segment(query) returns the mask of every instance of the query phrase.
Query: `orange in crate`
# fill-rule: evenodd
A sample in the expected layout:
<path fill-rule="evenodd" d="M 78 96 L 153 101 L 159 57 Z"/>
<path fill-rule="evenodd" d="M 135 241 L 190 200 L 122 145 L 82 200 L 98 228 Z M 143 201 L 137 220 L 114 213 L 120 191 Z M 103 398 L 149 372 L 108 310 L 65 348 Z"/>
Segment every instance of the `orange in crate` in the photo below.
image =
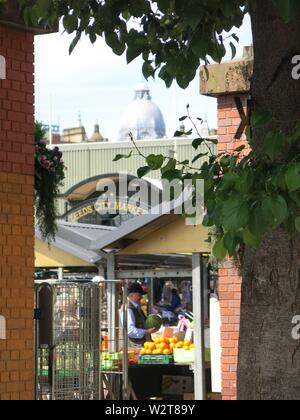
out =
<path fill-rule="evenodd" d="M 104 334 L 102 335 L 101 348 L 102 351 L 106 351 L 107 352 L 109 348 L 109 339 L 108 335 Z"/>

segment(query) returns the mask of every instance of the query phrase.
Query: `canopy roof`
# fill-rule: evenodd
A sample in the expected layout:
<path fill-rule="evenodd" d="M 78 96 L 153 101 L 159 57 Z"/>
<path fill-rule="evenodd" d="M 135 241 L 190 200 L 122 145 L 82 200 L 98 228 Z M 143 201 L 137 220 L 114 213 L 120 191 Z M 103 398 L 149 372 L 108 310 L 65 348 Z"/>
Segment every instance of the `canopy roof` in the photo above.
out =
<path fill-rule="evenodd" d="M 113 253 L 118 256 L 118 264 L 128 268 L 134 267 L 169 268 L 184 268 L 190 264 L 187 257 L 193 253 L 200 253 L 205 254 L 210 253 L 210 246 L 208 242 L 208 230 L 201 225 L 192 226 L 187 224 L 187 220 L 182 216 L 173 213 L 182 203 L 182 197 L 172 202 L 167 213 L 164 203 L 152 214 L 137 216 L 117 228 L 103 226 L 64 222 L 59 221 L 56 239 L 50 248 L 41 245 L 41 233 L 36 229 L 36 263 L 36 267 L 73 266 L 81 267 L 84 262 L 88 265 L 101 263 L 105 254 Z M 64 254 L 77 258 L 77 265 Z M 45 259 L 37 256 L 43 254 Z M 53 260 L 60 264 L 55 266 Z M 58 250 L 64 253 L 57 254 Z"/>
<path fill-rule="evenodd" d="M 54 245 L 49 248 L 48 244 L 38 239 L 37 239 L 35 243 L 35 268 L 44 268 L 79 267 L 93 267 L 96 265 L 87 261 L 77 257 L 74 254 L 77 252 L 73 249 L 72 253 L 63 250 Z"/>
<path fill-rule="evenodd" d="M 161 254 L 190 254 L 198 252 L 203 254 L 210 253 L 211 251 L 210 243 L 208 241 L 208 230 L 201 225 L 193 226 L 186 225 L 185 219 L 182 217 L 176 216 L 166 222 L 168 223 L 163 224 L 164 220 L 160 220 L 160 224 L 148 226 L 148 230 L 140 230 L 135 234 L 135 238 L 130 245 L 125 247 L 119 251 L 118 255 L 138 255 Z M 124 245 L 127 242 L 123 240 Z"/>
<path fill-rule="evenodd" d="M 114 228 L 102 226 L 88 225 L 76 223 L 70 223 L 58 221 L 58 229 L 55 240 L 50 246 L 42 240 L 41 234 L 38 228 L 36 230 L 36 243 L 35 247 L 36 257 L 35 267 L 85 267 L 92 266 L 100 262 L 103 258 L 101 254 L 93 251 L 89 250 L 89 243 L 102 235 L 108 235 Z"/>

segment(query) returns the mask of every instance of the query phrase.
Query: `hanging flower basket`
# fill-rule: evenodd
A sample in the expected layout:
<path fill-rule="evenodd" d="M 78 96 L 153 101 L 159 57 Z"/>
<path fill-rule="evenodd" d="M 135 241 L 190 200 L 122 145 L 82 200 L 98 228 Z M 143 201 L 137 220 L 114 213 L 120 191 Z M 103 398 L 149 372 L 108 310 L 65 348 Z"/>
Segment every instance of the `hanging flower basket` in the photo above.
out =
<path fill-rule="evenodd" d="M 57 205 L 56 201 L 59 196 L 61 187 L 65 178 L 65 172 L 66 168 L 62 158 L 62 152 L 60 152 L 58 147 L 53 148 L 49 148 L 45 139 L 45 131 L 40 123 L 36 123 L 35 126 L 35 198 L 36 212 L 36 220 L 41 232 L 43 238 L 49 242 L 49 243 L 54 240 L 57 229 L 56 220 L 58 216 L 57 209 Z"/>

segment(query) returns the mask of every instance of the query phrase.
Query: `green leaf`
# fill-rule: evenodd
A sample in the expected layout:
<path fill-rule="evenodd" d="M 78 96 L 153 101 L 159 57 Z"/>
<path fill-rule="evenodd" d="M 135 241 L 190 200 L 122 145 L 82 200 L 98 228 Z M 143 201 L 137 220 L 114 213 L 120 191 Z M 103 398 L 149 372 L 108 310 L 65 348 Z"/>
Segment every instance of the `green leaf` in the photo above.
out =
<path fill-rule="evenodd" d="M 189 160 L 185 160 L 180 162 L 179 163 L 179 164 L 185 166 L 189 165 L 190 161 Z"/>
<path fill-rule="evenodd" d="M 47 18 L 47 14 L 51 6 L 52 1 L 50 0 L 38 0 L 37 3 L 36 3 L 39 9 L 41 17 L 43 18 Z"/>
<path fill-rule="evenodd" d="M 105 33 L 105 40 L 108 46 L 110 46 L 115 54 L 120 56 L 121 55 L 124 53 L 125 49 L 126 48 L 125 43 L 121 42 L 117 34 L 113 31 L 109 31 Z"/>
<path fill-rule="evenodd" d="M 295 192 L 289 193 L 289 195 L 293 202 L 295 202 L 299 209 L 300 207 L 300 195 L 299 191 L 297 192 Z"/>
<path fill-rule="evenodd" d="M 232 51 L 232 60 L 236 57 L 237 51 L 236 47 L 235 46 L 232 42 L 230 42 L 230 46 Z"/>
<path fill-rule="evenodd" d="M 150 62 L 149 61 L 145 61 L 143 65 L 142 70 L 144 76 L 147 81 L 151 76 L 154 77 L 154 70 Z"/>
<path fill-rule="evenodd" d="M 176 179 L 182 179 L 183 173 L 182 171 L 177 169 L 172 169 L 174 170 L 167 170 L 163 173 L 162 177 L 167 180 L 171 182 L 172 181 Z"/>
<path fill-rule="evenodd" d="M 127 159 L 131 158 L 131 157 L 133 153 L 133 151 L 131 151 L 128 155 L 120 154 L 116 155 L 116 156 L 113 160 L 113 162 L 115 162 L 119 161 L 123 159 Z"/>
<path fill-rule="evenodd" d="M 262 238 L 263 235 L 267 228 L 269 219 L 269 215 L 268 213 L 266 218 L 265 220 L 264 215 L 261 204 L 251 211 L 249 220 L 249 224 L 248 227 L 252 235 L 258 238 Z"/>
<path fill-rule="evenodd" d="M 77 30 L 78 25 L 78 21 L 77 17 L 76 17 L 72 15 L 65 15 L 63 19 L 63 25 L 67 32 L 70 34 L 76 30 Z"/>
<path fill-rule="evenodd" d="M 78 31 L 75 37 L 72 41 L 69 48 L 69 54 L 71 54 L 79 42 L 81 38 L 81 33 L 79 32 Z"/>
<path fill-rule="evenodd" d="M 300 234 L 300 217 L 297 217 L 295 220 L 295 225 L 296 229 Z"/>
<path fill-rule="evenodd" d="M 245 245 L 255 249 L 259 248 L 259 246 L 261 242 L 261 236 L 257 236 L 253 235 L 248 227 L 244 230 L 243 234 L 243 238 Z"/>
<path fill-rule="evenodd" d="M 147 51 L 148 42 L 146 37 L 145 34 L 139 32 L 133 29 L 132 28 L 127 37 L 127 53 L 126 51 L 127 63 L 129 64 L 145 51 Z"/>
<path fill-rule="evenodd" d="M 234 189 L 236 183 L 239 179 L 239 176 L 235 173 L 227 172 L 222 178 L 219 188 L 220 191 L 224 191 L 230 189 L 230 190 Z"/>
<path fill-rule="evenodd" d="M 138 169 L 137 174 L 139 178 L 143 178 L 146 175 L 151 172 L 151 169 L 147 166 L 143 167 L 142 167 Z"/>
<path fill-rule="evenodd" d="M 223 225 L 226 230 L 236 230 L 247 225 L 249 217 L 249 212 L 247 204 L 240 199 L 237 198 L 226 201 L 222 210 L 222 219 Z"/>
<path fill-rule="evenodd" d="M 31 9 L 30 14 L 30 19 L 33 25 L 38 26 L 39 23 L 41 18 L 41 14 L 40 9 L 36 3 Z"/>
<path fill-rule="evenodd" d="M 97 40 L 97 36 L 95 32 L 91 31 L 89 33 L 89 37 L 92 44 L 94 44 Z"/>
<path fill-rule="evenodd" d="M 181 122 L 185 121 L 188 117 L 186 116 L 181 117 L 179 120 Z"/>
<path fill-rule="evenodd" d="M 213 248 L 213 253 L 217 260 L 219 261 L 223 261 L 225 258 L 227 254 L 227 251 L 224 244 L 224 238 L 220 239 L 215 243 L 215 244 Z"/>
<path fill-rule="evenodd" d="M 236 34 L 232 34 L 232 38 L 238 43 L 239 43 L 239 38 Z"/>
<path fill-rule="evenodd" d="M 282 196 L 278 195 L 277 197 L 269 197 L 262 201 L 262 207 L 264 218 L 270 222 L 274 229 L 278 228 L 289 216 L 289 212 L 286 201 Z"/>
<path fill-rule="evenodd" d="M 165 160 L 165 157 L 162 155 L 157 155 L 151 154 L 153 155 L 149 155 L 146 160 L 148 165 L 151 169 L 152 170 L 156 170 L 161 169 Z"/>
<path fill-rule="evenodd" d="M 181 131 L 177 131 L 175 132 L 173 137 L 181 137 L 185 135 L 185 132 Z"/>
<path fill-rule="evenodd" d="M 245 150 L 246 146 L 244 145 L 243 145 L 239 146 L 239 147 L 234 149 L 234 152 L 240 153 L 241 152 L 244 150 Z"/>
<path fill-rule="evenodd" d="M 272 115 L 268 112 L 253 111 L 251 118 L 251 124 L 252 128 L 260 128 L 267 125 L 268 124 L 272 121 Z"/>
<path fill-rule="evenodd" d="M 282 17 L 286 23 L 287 23 L 297 16 L 298 11 L 299 13 L 299 9 L 300 3 L 299 5 L 299 0 L 273 0 L 273 1 L 277 7 Z"/>
<path fill-rule="evenodd" d="M 300 164 L 298 163 L 293 163 L 288 166 L 288 169 L 285 175 L 285 181 L 288 188 L 289 192 L 294 192 L 300 189 Z"/>
<path fill-rule="evenodd" d="M 287 137 L 287 140 L 288 144 L 292 144 L 298 142 L 300 138 L 300 124 L 297 124 L 297 125 L 294 130 L 292 134 Z"/>
<path fill-rule="evenodd" d="M 226 155 L 227 156 L 223 156 L 220 160 L 220 165 L 224 168 L 228 168 L 226 167 L 230 166 L 231 161 L 230 156 Z"/>
<path fill-rule="evenodd" d="M 169 162 L 165 166 L 161 168 L 161 173 L 163 177 L 164 175 L 164 174 L 170 171 L 174 171 L 176 169 L 177 163 L 175 159 L 169 159 Z"/>
<path fill-rule="evenodd" d="M 198 138 L 194 139 L 192 143 L 192 147 L 196 150 L 203 144 L 205 140 L 202 138 Z"/>
<path fill-rule="evenodd" d="M 246 128 L 245 135 L 246 133 L 247 142 L 250 143 L 252 139 L 252 128 L 253 127 L 249 126 Z"/>
<path fill-rule="evenodd" d="M 268 133 L 264 141 L 264 150 L 268 157 L 273 161 L 283 150 L 283 148 L 285 144 L 285 139 L 284 135 L 280 132 L 276 131 L 273 131 Z"/>
<path fill-rule="evenodd" d="M 234 256 L 236 255 L 239 244 L 239 241 L 237 237 L 234 233 L 230 232 L 227 232 L 224 237 L 224 245 L 225 247 L 228 251 L 230 257 Z"/>
<path fill-rule="evenodd" d="M 208 153 L 201 153 L 199 154 L 193 158 L 192 163 L 194 163 L 203 157 L 209 156 L 208 155 Z"/>

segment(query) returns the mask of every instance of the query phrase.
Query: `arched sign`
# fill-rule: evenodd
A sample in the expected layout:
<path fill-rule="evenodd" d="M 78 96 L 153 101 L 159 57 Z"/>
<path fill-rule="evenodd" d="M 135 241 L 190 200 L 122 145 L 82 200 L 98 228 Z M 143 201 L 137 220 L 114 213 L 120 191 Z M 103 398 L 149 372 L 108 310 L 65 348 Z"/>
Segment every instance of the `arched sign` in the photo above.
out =
<path fill-rule="evenodd" d="M 69 211 L 68 217 L 70 222 L 76 222 L 80 221 L 88 216 L 92 215 L 96 213 L 101 214 L 108 214 L 114 212 L 117 214 L 122 211 L 123 212 L 128 213 L 132 215 L 142 215 L 147 213 L 147 210 L 141 207 L 133 206 L 127 202 L 123 202 L 118 199 L 111 202 L 103 202 L 99 203 L 98 201 L 88 204 L 84 204 L 79 208 L 73 209 L 70 213 Z"/>
<path fill-rule="evenodd" d="M 65 193 L 65 198 L 67 205 L 67 210 L 61 218 L 71 223 L 78 223 L 100 225 L 113 226 L 117 227 L 131 218 L 142 215 L 147 214 L 150 208 L 160 203 L 161 191 L 158 187 L 149 182 L 124 173 L 119 174 L 107 174 L 94 177 L 81 182 L 73 187 Z"/>

